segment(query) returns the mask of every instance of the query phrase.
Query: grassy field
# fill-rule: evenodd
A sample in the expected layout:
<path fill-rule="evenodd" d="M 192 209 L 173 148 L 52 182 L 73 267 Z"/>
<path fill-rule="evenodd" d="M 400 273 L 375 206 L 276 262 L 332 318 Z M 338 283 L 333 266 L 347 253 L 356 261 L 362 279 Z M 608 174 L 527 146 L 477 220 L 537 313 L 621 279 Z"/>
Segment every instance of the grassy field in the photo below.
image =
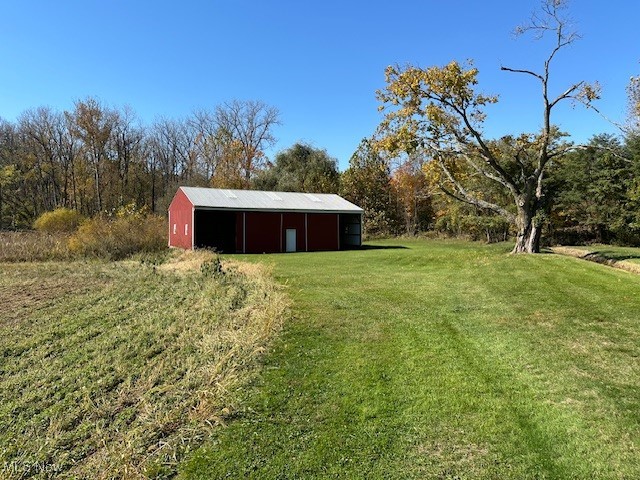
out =
<path fill-rule="evenodd" d="M 266 271 L 256 266 L 228 266 L 225 274 L 216 273 L 212 253 L 176 255 L 176 251 L 160 266 L 141 261 L 91 262 L 0 263 L 0 458 L 0 479 L 40 478 L 117 479 L 170 478 L 182 457 L 197 446 L 235 407 L 236 391 L 254 374 L 259 356 L 285 318 L 287 300 Z M 210 267 L 200 271 L 203 262 Z"/>
<path fill-rule="evenodd" d="M 228 427 L 214 431 L 212 439 L 181 467 L 182 479 L 235 478 L 278 479 L 297 478 L 401 479 L 414 478 L 468 479 L 640 478 L 640 276 L 589 262 L 556 255 L 508 256 L 511 245 L 486 246 L 459 242 L 413 241 L 374 241 L 370 249 L 349 252 L 248 256 L 246 260 L 273 264 L 277 279 L 286 285 L 293 300 L 293 318 L 266 359 L 263 372 L 238 402 L 244 407 L 228 418 Z"/>

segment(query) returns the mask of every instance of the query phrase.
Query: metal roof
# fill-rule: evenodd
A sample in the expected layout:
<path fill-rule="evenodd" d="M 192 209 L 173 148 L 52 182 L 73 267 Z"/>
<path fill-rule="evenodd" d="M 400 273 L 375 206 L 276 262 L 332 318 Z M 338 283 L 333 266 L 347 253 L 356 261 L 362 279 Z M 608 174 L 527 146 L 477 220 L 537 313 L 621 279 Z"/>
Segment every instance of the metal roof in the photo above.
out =
<path fill-rule="evenodd" d="M 194 187 L 180 187 L 195 208 L 234 210 L 313 212 L 338 213 L 363 213 L 363 209 L 335 194 L 288 192 L 271 192 L 252 190 L 236 190 Z"/>

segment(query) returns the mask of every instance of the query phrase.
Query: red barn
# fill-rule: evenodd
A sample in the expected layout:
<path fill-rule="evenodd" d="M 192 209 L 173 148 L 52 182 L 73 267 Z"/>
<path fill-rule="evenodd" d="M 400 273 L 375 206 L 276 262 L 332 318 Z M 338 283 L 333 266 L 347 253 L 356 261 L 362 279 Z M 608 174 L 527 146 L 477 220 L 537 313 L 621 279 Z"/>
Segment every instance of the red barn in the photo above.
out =
<path fill-rule="evenodd" d="M 320 194 L 239 190 L 187 187 L 180 187 L 169 206 L 169 246 L 190 249 L 201 247 L 209 247 L 225 253 L 263 253 L 332 250 L 339 250 L 361 246 L 361 229 L 363 209 L 334 194 Z"/>

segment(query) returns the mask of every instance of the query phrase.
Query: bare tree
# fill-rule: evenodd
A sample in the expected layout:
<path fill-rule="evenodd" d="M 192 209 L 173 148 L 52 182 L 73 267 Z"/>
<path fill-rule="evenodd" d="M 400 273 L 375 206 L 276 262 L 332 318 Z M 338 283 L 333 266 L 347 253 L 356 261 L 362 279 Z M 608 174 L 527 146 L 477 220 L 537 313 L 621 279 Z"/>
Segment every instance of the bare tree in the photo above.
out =
<path fill-rule="evenodd" d="M 223 145 L 220 139 L 219 131 L 215 117 L 213 113 L 207 110 L 198 110 L 188 119 L 188 123 L 195 133 L 195 142 L 194 147 L 196 154 L 198 167 L 206 178 L 209 179 L 214 175 L 222 153 Z"/>
<path fill-rule="evenodd" d="M 640 131 L 640 76 L 632 76 L 627 87 L 628 100 L 627 125 L 626 131 L 636 133 Z"/>
<path fill-rule="evenodd" d="M 15 226 L 15 221 L 17 202 L 15 196 L 10 193 L 9 188 L 12 184 L 17 183 L 18 171 L 16 166 L 18 149 L 18 137 L 15 126 L 0 117 L 0 229 L 10 226 Z M 11 222 L 5 222 L 5 211 L 8 210 Z"/>
<path fill-rule="evenodd" d="M 215 113 L 215 121 L 219 130 L 228 134 L 232 140 L 238 143 L 240 167 L 245 184 L 248 188 L 252 176 L 266 164 L 265 150 L 274 144 L 276 140 L 273 134 L 273 128 L 280 124 L 278 110 L 258 101 L 244 101 L 234 100 L 217 107 Z"/>
<path fill-rule="evenodd" d="M 130 169 L 132 163 L 140 161 L 141 149 L 144 136 L 143 129 L 137 124 L 137 120 L 132 109 L 126 106 L 116 117 L 114 123 L 111 137 L 112 147 L 115 155 L 116 169 L 118 177 L 120 204 L 126 198 L 131 196 L 129 191 Z"/>
<path fill-rule="evenodd" d="M 95 199 L 95 206 L 92 212 L 100 212 L 103 208 L 102 196 L 103 192 L 102 177 L 104 165 L 108 158 L 108 146 L 114 128 L 118 118 L 116 112 L 103 106 L 95 98 L 89 98 L 83 101 L 77 101 L 73 112 L 65 112 L 70 131 L 82 141 L 84 153 L 93 169 Z"/>
<path fill-rule="evenodd" d="M 57 147 L 56 138 L 56 131 L 62 120 L 60 115 L 53 112 L 48 108 L 41 107 L 34 110 L 28 110 L 21 115 L 18 122 L 18 128 L 24 139 L 22 143 L 23 151 L 25 155 L 24 159 L 31 168 L 32 176 L 36 175 L 37 181 L 33 183 L 35 198 L 34 204 L 46 210 L 52 209 L 63 203 L 63 194 L 59 185 L 60 173 L 60 153 Z"/>

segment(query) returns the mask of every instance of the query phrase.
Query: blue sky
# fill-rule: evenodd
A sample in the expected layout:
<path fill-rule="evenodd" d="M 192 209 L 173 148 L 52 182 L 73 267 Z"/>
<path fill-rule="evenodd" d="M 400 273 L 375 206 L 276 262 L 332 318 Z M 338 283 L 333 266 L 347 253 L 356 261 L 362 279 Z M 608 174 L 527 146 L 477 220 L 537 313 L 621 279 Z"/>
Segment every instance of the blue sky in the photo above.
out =
<path fill-rule="evenodd" d="M 500 71 L 501 65 L 519 68 L 539 68 L 547 51 L 544 42 L 512 37 L 513 27 L 526 21 L 539 2 L 526 0 L 448 1 L 437 0 L 349 1 L 182 0 L 170 2 L 162 0 L 5 1 L 0 16 L 0 117 L 13 121 L 28 108 L 47 106 L 60 110 L 72 108 L 74 101 L 93 95 L 109 106 L 131 106 L 145 125 L 159 117 L 182 118 L 195 109 L 210 108 L 231 99 L 260 100 L 280 109 L 282 125 L 276 128 L 276 152 L 301 140 L 328 151 L 344 168 L 361 139 L 372 134 L 381 119 L 374 91 L 384 87 L 384 68 L 390 64 L 429 66 L 473 59 L 479 70 L 480 90 L 500 96 L 500 103 L 488 109 L 487 136 L 538 130 L 540 123 L 539 86 L 530 78 Z M 552 87 L 558 92 L 576 80 L 599 81 L 604 89 L 599 108 L 614 120 L 623 120 L 626 106 L 625 88 L 631 75 L 640 74 L 639 2 L 574 0 L 568 10 L 583 38 L 560 55 L 552 76 Z M 612 132 L 616 129 L 593 113 L 566 105 L 554 119 L 579 142 L 601 132 Z"/>

